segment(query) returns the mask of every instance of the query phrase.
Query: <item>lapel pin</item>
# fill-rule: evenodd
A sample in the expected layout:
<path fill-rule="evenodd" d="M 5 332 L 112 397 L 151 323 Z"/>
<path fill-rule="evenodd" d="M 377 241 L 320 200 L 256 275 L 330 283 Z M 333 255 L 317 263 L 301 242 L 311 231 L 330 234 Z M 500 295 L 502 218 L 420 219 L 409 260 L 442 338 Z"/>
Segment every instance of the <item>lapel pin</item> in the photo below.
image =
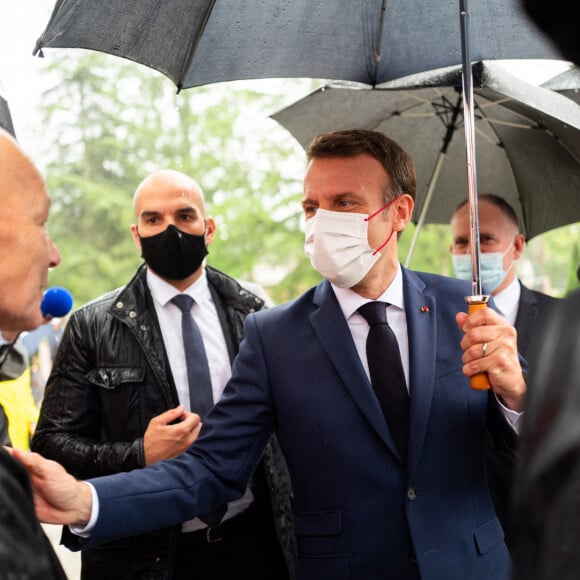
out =
<path fill-rule="evenodd" d="M 420 311 L 424 313 L 429 312 L 429 307 L 427 306 L 421 306 L 420 309 Z"/>

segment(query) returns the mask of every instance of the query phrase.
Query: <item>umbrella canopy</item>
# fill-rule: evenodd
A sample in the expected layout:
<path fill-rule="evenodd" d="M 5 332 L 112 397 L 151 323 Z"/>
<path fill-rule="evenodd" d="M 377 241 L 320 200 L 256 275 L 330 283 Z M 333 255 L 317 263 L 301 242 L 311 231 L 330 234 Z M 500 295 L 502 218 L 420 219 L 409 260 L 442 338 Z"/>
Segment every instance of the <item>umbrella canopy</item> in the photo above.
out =
<path fill-rule="evenodd" d="M 179 89 L 230 80 L 284 77 L 302 77 L 350 80 L 374 85 L 406 75 L 461 63 L 460 17 L 457 0 L 440 0 L 428 3 L 420 0 L 346 0 L 265 2 L 261 0 L 130 0 L 58 0 L 48 25 L 37 42 L 35 53 L 46 47 L 92 49 L 123 57 L 158 70 L 172 79 Z M 471 55 L 473 59 L 560 58 L 559 53 L 528 19 L 517 0 L 478 0 L 471 9 Z"/>
<path fill-rule="evenodd" d="M 580 67 L 574 67 L 565 71 L 543 83 L 542 86 L 546 88 L 557 91 L 580 104 Z"/>
<path fill-rule="evenodd" d="M 0 128 L 4 129 L 14 136 L 15 134 L 10 112 L 7 101 L 0 95 Z"/>
<path fill-rule="evenodd" d="M 573 101 L 548 89 L 532 86 L 512 76 L 495 63 L 479 63 L 474 67 L 476 144 L 478 167 L 478 189 L 482 192 L 493 192 L 506 198 L 514 208 L 527 239 L 554 228 L 580 220 L 580 106 Z M 320 132 L 353 128 L 363 128 L 382 131 L 402 145 L 414 159 L 417 168 L 418 190 L 414 219 L 417 224 L 421 215 L 426 222 L 447 223 L 457 205 L 467 197 L 465 136 L 462 130 L 461 73 L 459 69 L 448 69 L 388 83 L 389 88 L 375 88 L 338 84 L 328 85 L 272 116 L 305 147 Z"/>

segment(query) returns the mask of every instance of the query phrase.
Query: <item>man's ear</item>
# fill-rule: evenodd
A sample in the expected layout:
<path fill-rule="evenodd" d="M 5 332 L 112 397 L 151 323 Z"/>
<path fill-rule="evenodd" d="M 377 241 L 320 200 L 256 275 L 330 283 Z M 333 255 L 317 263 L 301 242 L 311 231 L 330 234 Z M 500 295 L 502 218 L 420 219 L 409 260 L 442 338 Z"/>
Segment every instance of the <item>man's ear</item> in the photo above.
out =
<path fill-rule="evenodd" d="M 407 194 L 403 194 L 398 197 L 394 203 L 395 209 L 393 221 L 393 228 L 395 231 L 400 232 L 405 229 L 411 218 L 414 206 L 414 201 L 410 195 Z"/>
<path fill-rule="evenodd" d="M 514 241 L 514 260 L 517 260 L 521 255 L 524 249 L 525 245 L 525 238 L 523 234 L 519 233 L 515 236 Z"/>
<path fill-rule="evenodd" d="M 214 219 L 210 216 L 204 219 L 206 223 L 205 234 L 205 242 L 208 247 L 213 241 L 215 235 L 216 229 L 216 224 Z"/>
<path fill-rule="evenodd" d="M 135 245 L 139 251 L 140 254 L 142 249 L 140 240 L 136 224 L 131 224 L 130 229 Z"/>

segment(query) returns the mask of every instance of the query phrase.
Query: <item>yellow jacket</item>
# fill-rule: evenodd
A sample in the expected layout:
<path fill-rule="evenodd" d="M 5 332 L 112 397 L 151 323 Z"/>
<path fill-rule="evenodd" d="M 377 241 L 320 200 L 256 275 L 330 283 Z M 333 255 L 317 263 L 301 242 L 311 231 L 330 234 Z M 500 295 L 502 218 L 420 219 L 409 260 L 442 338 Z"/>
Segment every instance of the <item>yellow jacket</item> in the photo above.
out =
<path fill-rule="evenodd" d="M 12 446 L 24 450 L 29 450 L 29 439 L 33 433 L 35 427 L 38 420 L 39 410 L 33 398 L 31 390 L 31 377 L 29 366 L 18 378 L 10 380 L 0 381 L 0 404 L 3 407 L 9 423 L 8 428 L 9 435 Z"/>

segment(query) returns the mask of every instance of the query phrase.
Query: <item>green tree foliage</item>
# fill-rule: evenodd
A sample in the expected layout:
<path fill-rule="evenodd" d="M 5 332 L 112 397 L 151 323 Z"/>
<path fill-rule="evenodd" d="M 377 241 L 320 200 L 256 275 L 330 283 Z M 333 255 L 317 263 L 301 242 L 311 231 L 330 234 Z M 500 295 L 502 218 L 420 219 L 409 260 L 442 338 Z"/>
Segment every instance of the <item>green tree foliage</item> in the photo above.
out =
<path fill-rule="evenodd" d="M 62 265 L 51 274 L 51 283 L 66 286 L 73 292 L 77 306 L 105 292 L 126 283 L 141 260 L 130 235 L 129 226 L 133 221 L 132 195 L 139 182 L 151 172 L 165 167 L 180 170 L 199 180 L 206 194 L 209 212 L 217 220 L 218 232 L 207 262 L 237 278 L 260 282 L 276 303 L 292 299 L 320 280 L 303 253 L 303 220 L 299 203 L 305 159 L 303 151 L 284 129 L 266 117 L 319 86 L 315 81 L 238 82 L 190 89 L 177 94 L 169 79 L 142 66 L 96 52 L 52 55 L 45 74 L 50 75 L 52 88 L 43 95 L 41 132 L 52 140 L 44 161 L 48 184 L 54 201 L 49 228 L 63 255 Z M 532 286 L 560 296 L 576 283 L 575 273 L 580 254 L 577 225 L 533 239 L 527 252 L 527 270 L 532 272 Z M 426 225 L 420 233 L 410 264 L 413 269 L 453 275 L 448 251 L 450 238 L 448 226 Z M 405 263 L 415 228 L 411 223 L 400 240 L 400 260 Z"/>
<path fill-rule="evenodd" d="M 248 126 L 250 116 L 264 110 L 274 111 L 281 106 L 279 97 L 234 86 L 227 91 L 215 86 L 185 91 L 178 95 L 167 79 L 143 67 L 94 52 L 53 61 L 46 69 L 55 81 L 43 97 L 43 131 L 54 136 L 46 161 L 47 180 L 53 199 L 51 232 L 63 254 L 63 263 L 52 273 L 51 283 L 69 286 L 79 305 L 127 281 L 140 261 L 128 228 L 133 221 L 132 196 L 136 186 L 149 172 L 164 168 L 177 169 L 195 177 L 203 185 L 210 212 L 218 222 L 218 237 L 210 249 L 209 263 L 247 281 L 258 276 L 276 301 L 290 298 L 304 288 L 301 222 L 299 199 L 302 166 L 295 161 L 302 155 L 297 145 L 270 119 L 270 128 L 278 135 L 270 142 L 258 139 Z M 309 270 L 305 278 L 314 278 Z"/>

